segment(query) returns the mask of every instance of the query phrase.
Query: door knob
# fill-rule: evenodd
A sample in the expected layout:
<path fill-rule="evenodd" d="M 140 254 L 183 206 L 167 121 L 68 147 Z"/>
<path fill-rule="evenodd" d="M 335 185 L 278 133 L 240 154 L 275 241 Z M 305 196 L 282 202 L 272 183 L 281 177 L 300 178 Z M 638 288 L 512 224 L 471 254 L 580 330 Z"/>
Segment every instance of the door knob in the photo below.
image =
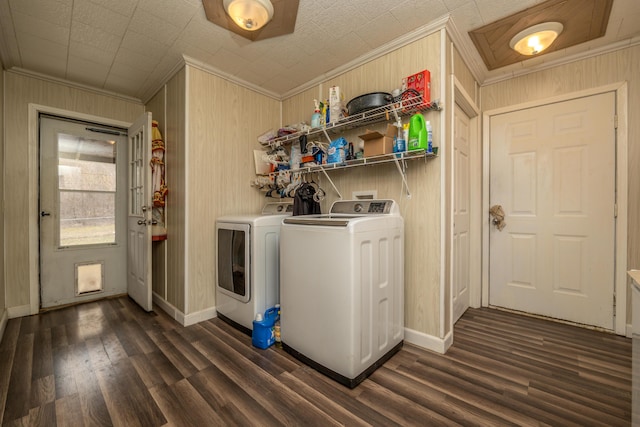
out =
<path fill-rule="evenodd" d="M 503 209 L 501 205 L 493 205 L 489 211 L 490 215 L 492 218 L 492 223 L 500 232 L 506 225 L 505 221 L 504 223 L 505 214 Z"/>
<path fill-rule="evenodd" d="M 138 220 L 137 223 L 139 225 L 146 225 L 146 220 Z"/>
<path fill-rule="evenodd" d="M 41 217 L 49 216 L 52 214 L 49 212 L 45 211 L 41 211 L 40 214 Z"/>

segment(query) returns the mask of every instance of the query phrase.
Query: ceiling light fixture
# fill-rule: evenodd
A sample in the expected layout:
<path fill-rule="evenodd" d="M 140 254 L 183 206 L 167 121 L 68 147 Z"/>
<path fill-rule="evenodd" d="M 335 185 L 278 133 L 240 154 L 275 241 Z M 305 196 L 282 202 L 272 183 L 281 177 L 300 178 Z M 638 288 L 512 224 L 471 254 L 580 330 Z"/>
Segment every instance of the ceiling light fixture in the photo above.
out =
<path fill-rule="evenodd" d="M 521 54 L 529 56 L 536 55 L 549 47 L 563 30 L 563 25 L 558 22 L 545 22 L 528 28 L 520 32 L 513 37 L 510 42 L 510 47 Z"/>
<path fill-rule="evenodd" d="M 273 16 L 274 10 L 272 3 L 268 0 L 224 0 L 224 7 L 226 12 L 240 28 L 250 31 L 255 31 L 261 28 L 271 20 Z"/>

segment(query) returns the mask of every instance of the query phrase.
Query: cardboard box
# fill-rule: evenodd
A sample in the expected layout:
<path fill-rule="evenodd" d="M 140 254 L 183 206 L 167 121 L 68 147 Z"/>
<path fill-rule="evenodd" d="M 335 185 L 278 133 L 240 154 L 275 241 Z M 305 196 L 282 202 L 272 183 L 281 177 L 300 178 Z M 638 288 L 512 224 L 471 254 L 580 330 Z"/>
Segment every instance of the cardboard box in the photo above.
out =
<path fill-rule="evenodd" d="M 388 123 L 385 133 L 383 134 L 379 132 L 367 130 L 365 134 L 359 136 L 364 142 L 364 158 L 384 154 L 389 154 L 393 152 L 393 142 L 394 138 L 397 134 L 397 127 Z"/>
<path fill-rule="evenodd" d="M 418 108 L 425 108 L 430 105 L 431 101 L 430 96 L 430 73 L 427 69 L 420 72 L 407 77 L 403 79 L 402 83 L 402 87 L 408 89 L 414 89 L 419 92 L 422 97 L 422 101 L 418 103 L 412 105 L 411 109 Z"/>

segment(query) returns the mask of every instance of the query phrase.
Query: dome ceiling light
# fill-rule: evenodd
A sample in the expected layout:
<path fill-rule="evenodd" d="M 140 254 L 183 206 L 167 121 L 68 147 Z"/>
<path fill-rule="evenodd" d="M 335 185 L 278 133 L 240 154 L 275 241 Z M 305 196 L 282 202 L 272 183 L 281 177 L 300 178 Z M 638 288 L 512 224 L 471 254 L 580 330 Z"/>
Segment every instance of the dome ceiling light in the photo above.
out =
<path fill-rule="evenodd" d="M 558 22 L 544 22 L 530 27 L 516 34 L 511 40 L 509 46 L 520 54 L 530 56 L 538 54 L 546 49 L 553 43 L 563 30 L 563 25 Z"/>
<path fill-rule="evenodd" d="M 538 57 L 542 55 L 551 55 L 549 59 L 561 57 L 559 52 L 567 49 L 605 36 L 614 0 L 542 0 L 533 6 L 470 31 L 468 33 L 488 71 L 494 70 L 522 62 L 531 61 L 535 64 Z M 542 29 L 549 31 L 539 35 L 537 40 L 525 41 L 521 43 L 524 47 L 520 50 L 520 39 Z"/>
<path fill-rule="evenodd" d="M 252 41 L 256 41 L 289 34 L 294 32 L 299 4 L 299 0 L 202 0 L 206 17 L 210 22 Z"/>
<path fill-rule="evenodd" d="M 272 3 L 268 0 L 224 0 L 223 4 L 226 12 L 240 28 L 250 31 L 255 31 L 261 28 L 273 18 L 274 9 Z"/>

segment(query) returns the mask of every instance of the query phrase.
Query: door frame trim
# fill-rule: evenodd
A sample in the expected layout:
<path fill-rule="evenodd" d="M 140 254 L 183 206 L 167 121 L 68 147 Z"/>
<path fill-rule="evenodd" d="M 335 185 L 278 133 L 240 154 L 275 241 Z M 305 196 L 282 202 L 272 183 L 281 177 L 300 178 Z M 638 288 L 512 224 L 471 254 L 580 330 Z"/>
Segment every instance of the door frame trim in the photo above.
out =
<path fill-rule="evenodd" d="M 128 128 L 131 123 L 106 118 L 34 103 L 28 103 L 28 152 L 29 172 L 28 219 L 29 284 L 30 304 L 30 315 L 38 314 L 40 301 L 39 287 L 40 283 L 39 236 L 39 218 L 37 211 L 39 200 L 39 134 L 38 117 L 40 113 L 44 113 L 98 123 L 110 126 Z"/>
<path fill-rule="evenodd" d="M 618 122 L 615 139 L 616 149 L 616 172 L 615 176 L 616 186 L 615 190 L 618 215 L 615 221 L 615 232 L 614 289 L 615 295 L 614 320 L 614 333 L 621 335 L 627 335 L 627 301 L 630 297 L 628 293 L 627 265 L 628 223 L 628 86 L 626 82 L 620 82 L 543 99 L 522 103 L 483 112 L 482 157 L 482 169 L 487 172 L 483 173 L 482 228 L 482 307 L 489 307 L 489 212 L 490 148 L 490 121 L 493 116 L 530 108 L 611 92 L 616 92 L 616 111 Z"/>
<path fill-rule="evenodd" d="M 482 286 L 480 278 L 482 269 L 481 262 L 481 242 L 482 228 L 479 215 L 473 213 L 482 209 L 482 188 L 479 179 L 475 182 L 470 183 L 469 194 L 469 207 L 470 211 L 469 224 L 470 245 L 469 252 L 469 282 L 468 287 L 470 307 L 481 307 L 481 292 Z M 482 142 L 480 128 L 481 119 L 480 110 L 473 98 L 465 89 L 463 84 L 452 73 L 451 80 L 453 91 L 453 108 L 451 116 L 451 129 L 452 153 L 454 143 L 455 109 L 456 104 L 468 116 L 470 125 L 470 153 L 469 177 L 481 176 L 482 172 L 480 165 L 482 153 L 481 146 Z M 453 246 L 454 226 L 454 203 L 455 175 L 456 171 L 455 164 L 455 159 L 451 159 L 451 192 L 452 196 L 449 202 L 449 212 L 451 228 L 449 235 L 449 243 L 450 251 L 448 255 L 451 260 L 447 274 L 450 286 L 449 309 L 451 314 L 450 323 L 450 330 L 453 330 L 454 321 L 453 292 L 454 250 Z"/>

